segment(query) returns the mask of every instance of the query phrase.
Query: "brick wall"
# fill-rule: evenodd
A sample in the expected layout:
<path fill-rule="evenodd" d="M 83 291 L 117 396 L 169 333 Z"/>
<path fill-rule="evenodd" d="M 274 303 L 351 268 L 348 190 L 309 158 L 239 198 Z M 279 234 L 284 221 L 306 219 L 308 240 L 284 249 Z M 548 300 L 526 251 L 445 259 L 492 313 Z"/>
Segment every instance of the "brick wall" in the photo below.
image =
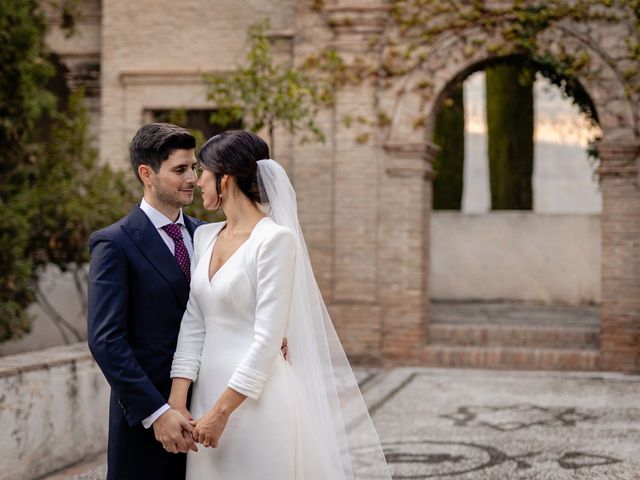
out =
<path fill-rule="evenodd" d="M 429 318 L 429 253 L 431 128 L 443 93 L 451 82 L 482 68 L 494 54 L 481 46 L 491 44 L 492 33 L 478 32 L 458 37 L 444 34 L 425 46 L 425 63 L 387 92 L 374 85 L 339 90 L 336 108 L 321 113 L 319 121 L 328 137 L 325 145 L 298 145 L 295 140 L 279 134 L 277 157 L 288 167 L 298 193 L 300 216 L 320 286 L 346 348 L 352 358 L 400 363 L 419 362 L 419 351 L 427 341 Z M 145 108 L 211 108 L 204 95 L 201 72 L 232 70 L 243 58 L 247 26 L 269 15 L 278 38 L 278 55 L 299 62 L 309 53 L 325 47 L 337 48 L 346 57 L 378 54 L 371 40 L 383 30 L 387 16 L 383 0 L 327 2 L 319 11 L 309 2 L 254 0 L 188 1 L 148 0 L 135 1 L 113 0 L 102 2 L 100 45 L 100 153 L 102 159 L 115 165 L 127 165 L 127 143 L 143 121 Z M 603 155 L 603 368 L 638 372 L 640 272 L 638 239 L 640 235 L 637 151 L 632 146 L 620 154 Z M 623 83 L 626 25 L 588 25 L 589 38 L 609 59 L 606 64 L 598 53 L 591 56 L 593 74 L 580 79 L 594 101 L 605 138 L 623 138 L 637 146 L 640 101 L 629 101 Z M 391 112 L 392 125 L 379 129 L 362 142 L 362 126 L 345 127 L 344 115 L 373 120 L 379 106 Z M 570 50 L 581 42 L 569 27 L 548 29 L 541 38 L 541 44 Z M 427 79 L 434 87 L 430 98 L 419 98 L 411 89 Z M 414 120 L 425 112 L 429 115 L 424 129 L 414 129 Z"/>

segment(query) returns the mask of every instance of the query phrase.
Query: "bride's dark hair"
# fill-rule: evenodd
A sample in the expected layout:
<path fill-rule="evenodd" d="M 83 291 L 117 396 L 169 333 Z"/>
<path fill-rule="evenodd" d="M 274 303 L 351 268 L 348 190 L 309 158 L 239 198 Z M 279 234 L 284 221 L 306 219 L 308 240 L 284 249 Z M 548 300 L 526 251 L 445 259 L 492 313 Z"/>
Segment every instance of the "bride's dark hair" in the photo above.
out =
<path fill-rule="evenodd" d="M 257 161 L 270 158 L 269 148 L 266 142 L 256 134 L 243 130 L 229 130 L 211 138 L 204 144 L 198 155 L 199 162 L 203 168 L 212 172 L 216 179 L 216 187 L 219 194 L 222 175 L 226 174 L 234 176 L 241 191 L 252 201 L 260 203 L 260 195 L 257 174 Z"/>

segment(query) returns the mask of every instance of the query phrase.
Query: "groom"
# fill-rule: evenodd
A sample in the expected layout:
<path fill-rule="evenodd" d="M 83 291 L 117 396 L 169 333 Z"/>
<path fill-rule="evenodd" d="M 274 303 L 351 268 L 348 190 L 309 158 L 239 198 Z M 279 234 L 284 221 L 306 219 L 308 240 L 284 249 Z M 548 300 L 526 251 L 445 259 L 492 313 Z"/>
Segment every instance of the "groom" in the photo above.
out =
<path fill-rule="evenodd" d="M 130 146 L 130 158 L 134 173 L 143 186 L 144 196 L 140 204 L 118 222 L 92 234 L 89 244 L 91 254 L 89 276 L 88 345 L 111 387 L 107 480 L 171 480 L 184 478 L 186 455 L 179 453 L 197 449 L 189 433 L 193 428 L 187 418 L 189 412 L 177 412 L 167 404 L 171 384 L 170 369 L 182 318 L 189 295 L 190 261 L 193 257 L 193 236 L 195 230 L 202 222 L 183 214 L 182 208 L 192 203 L 197 180 L 194 137 L 185 129 L 165 123 L 154 123 L 143 126 L 135 135 Z"/>

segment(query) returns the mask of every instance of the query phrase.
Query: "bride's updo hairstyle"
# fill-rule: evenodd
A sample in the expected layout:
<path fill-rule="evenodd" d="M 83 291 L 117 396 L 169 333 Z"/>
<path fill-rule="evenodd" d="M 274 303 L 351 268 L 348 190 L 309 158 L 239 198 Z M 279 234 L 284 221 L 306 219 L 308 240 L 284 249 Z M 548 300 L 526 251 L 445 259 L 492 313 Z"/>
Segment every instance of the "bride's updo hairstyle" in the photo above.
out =
<path fill-rule="evenodd" d="M 245 130 L 230 130 L 210 138 L 203 146 L 198 155 L 199 162 L 203 168 L 212 172 L 215 176 L 218 195 L 220 195 L 222 176 L 226 174 L 235 177 L 240 190 L 253 202 L 260 203 L 260 194 L 257 175 L 257 161 L 270 158 L 269 148 L 266 142 L 258 136 Z"/>

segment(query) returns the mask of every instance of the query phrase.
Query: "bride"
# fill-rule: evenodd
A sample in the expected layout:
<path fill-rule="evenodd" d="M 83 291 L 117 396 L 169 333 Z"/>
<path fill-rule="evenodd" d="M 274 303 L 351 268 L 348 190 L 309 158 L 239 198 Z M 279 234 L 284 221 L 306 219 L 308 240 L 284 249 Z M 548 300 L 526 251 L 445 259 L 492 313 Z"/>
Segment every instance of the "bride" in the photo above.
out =
<path fill-rule="evenodd" d="M 206 225 L 196 230 L 190 296 L 181 327 L 171 372 L 173 380 L 169 405 L 187 414 L 188 389 L 193 381 L 190 411 L 195 421 L 193 439 L 205 447 L 187 454 L 187 479 L 294 480 L 391 479 L 381 446 L 352 372 L 329 317 L 312 272 L 311 265 L 297 217 L 295 194 L 284 169 L 270 158 L 267 143 L 250 132 L 237 130 L 219 134 L 205 143 L 198 157 L 203 170 L 200 181 L 205 209 L 223 209 L 228 221 Z M 280 349 L 283 336 L 288 339 L 288 361 L 283 356 Z"/>

